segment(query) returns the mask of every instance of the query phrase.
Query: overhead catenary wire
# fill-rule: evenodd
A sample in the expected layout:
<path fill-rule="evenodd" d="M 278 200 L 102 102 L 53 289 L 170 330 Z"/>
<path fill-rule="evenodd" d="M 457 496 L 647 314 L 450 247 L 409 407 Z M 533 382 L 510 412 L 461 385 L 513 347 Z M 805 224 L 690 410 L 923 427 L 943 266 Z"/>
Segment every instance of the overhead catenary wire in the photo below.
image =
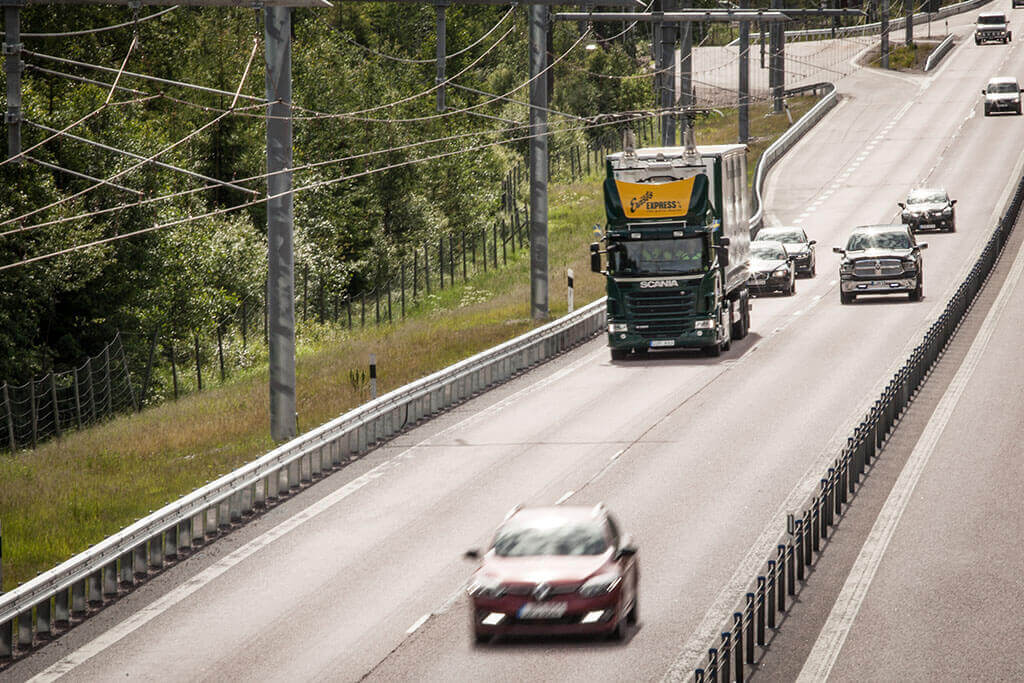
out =
<path fill-rule="evenodd" d="M 318 181 L 294 188 L 274 195 L 270 195 L 228 207 L 224 207 L 203 213 L 153 225 L 145 228 L 73 246 L 0 266 L 1 271 L 84 250 L 93 248 L 121 240 L 209 218 L 258 205 L 291 194 L 312 190 L 398 168 L 437 160 L 457 155 L 478 151 L 491 147 L 532 138 L 531 133 L 458 150 L 441 153 L 423 158 L 407 160 L 330 179 Z M 576 130 L 621 124 L 622 120 L 611 120 L 583 126 L 568 126 L 566 130 Z M 635 114 L 636 119 L 652 117 L 659 114 L 658 110 L 637 112 L 623 112 L 623 114 Z"/>
<path fill-rule="evenodd" d="M 40 166 L 56 171 L 64 173 L 93 182 L 97 182 L 134 195 L 141 198 L 145 194 L 138 190 L 96 178 L 92 176 L 47 162 L 26 154 L 25 159 Z"/>
<path fill-rule="evenodd" d="M 335 30 L 344 41 L 377 57 L 401 63 L 414 64 L 428 64 L 436 62 L 436 57 L 425 59 L 416 59 L 397 57 L 376 51 L 351 39 L 324 18 L 323 20 L 331 29 Z M 509 9 L 486 33 L 469 45 L 453 53 L 445 55 L 446 60 L 460 56 L 481 43 L 497 29 L 516 9 L 517 5 L 513 4 Z"/>
<path fill-rule="evenodd" d="M 180 7 L 176 5 L 143 17 L 139 17 L 131 21 L 118 24 L 90 29 L 86 29 L 75 31 L 51 33 L 21 33 L 21 38 L 61 38 L 82 36 L 95 34 L 119 29 L 134 26 L 139 23 L 155 19 L 174 11 Z"/>
<path fill-rule="evenodd" d="M 213 119 L 177 141 L 166 146 L 154 154 L 123 170 L 106 179 L 108 181 L 113 181 L 141 167 L 183 144 L 212 126 L 218 123 L 234 110 L 229 110 L 220 114 Z M 102 186 L 101 182 L 90 187 L 44 206 L 25 213 L 20 216 L 0 221 L 0 226 L 6 225 L 23 220 L 44 211 L 61 205 Z M 263 106 L 258 104 L 248 106 L 251 108 Z"/>

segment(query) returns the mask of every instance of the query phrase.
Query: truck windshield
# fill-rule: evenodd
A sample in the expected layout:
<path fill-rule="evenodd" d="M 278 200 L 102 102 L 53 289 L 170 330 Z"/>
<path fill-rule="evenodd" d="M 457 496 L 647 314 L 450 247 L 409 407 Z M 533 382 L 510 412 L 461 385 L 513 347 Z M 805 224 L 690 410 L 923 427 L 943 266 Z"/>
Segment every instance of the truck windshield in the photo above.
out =
<path fill-rule="evenodd" d="M 704 264 L 704 240 L 700 235 L 686 238 L 650 240 L 617 243 L 614 250 L 610 250 L 611 257 L 610 262 L 612 272 L 619 274 L 643 275 L 660 274 L 684 274 L 701 272 Z"/>

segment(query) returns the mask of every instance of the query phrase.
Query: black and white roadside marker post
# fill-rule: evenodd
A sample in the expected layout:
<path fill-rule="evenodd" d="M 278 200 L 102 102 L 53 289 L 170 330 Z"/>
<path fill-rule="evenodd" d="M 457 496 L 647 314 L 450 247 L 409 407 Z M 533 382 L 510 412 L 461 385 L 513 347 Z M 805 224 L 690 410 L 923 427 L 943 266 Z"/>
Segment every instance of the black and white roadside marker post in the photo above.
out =
<path fill-rule="evenodd" d="M 375 353 L 370 353 L 370 364 L 369 373 L 370 383 L 371 399 L 375 399 L 377 396 L 377 385 L 376 362 L 376 357 Z"/>
<path fill-rule="evenodd" d="M 568 313 L 572 313 L 574 309 L 574 272 L 570 267 L 567 271 L 568 291 L 567 297 L 568 305 Z"/>

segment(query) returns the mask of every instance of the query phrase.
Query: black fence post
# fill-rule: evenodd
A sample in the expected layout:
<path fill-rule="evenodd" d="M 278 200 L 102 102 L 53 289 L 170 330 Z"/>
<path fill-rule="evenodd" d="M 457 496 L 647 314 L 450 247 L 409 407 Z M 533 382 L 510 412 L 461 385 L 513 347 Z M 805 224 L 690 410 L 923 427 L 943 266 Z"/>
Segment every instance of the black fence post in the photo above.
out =
<path fill-rule="evenodd" d="M 754 664 L 755 659 L 754 650 L 755 641 L 754 636 L 755 595 L 753 592 L 747 592 L 745 597 L 746 601 L 745 615 L 746 623 L 746 651 L 745 655 L 747 664 Z"/>
<path fill-rule="evenodd" d="M 776 576 L 777 574 L 776 560 L 768 559 L 767 564 L 768 568 L 765 599 L 767 616 L 767 624 L 768 628 L 775 628 L 775 595 L 777 588 Z"/>
<path fill-rule="evenodd" d="M 743 661 L 744 651 L 743 624 L 743 616 L 742 612 L 733 612 L 733 631 L 735 632 L 734 643 L 734 658 L 735 662 L 734 667 L 736 671 L 735 678 L 737 683 L 743 683 L 744 677 L 744 665 Z"/>
<path fill-rule="evenodd" d="M 76 425 L 79 430 L 82 426 L 82 415 L 79 376 L 79 372 L 76 366 L 73 370 L 73 389 L 75 405 Z M 6 384 L 5 386 L 5 399 L 6 397 Z"/>
<path fill-rule="evenodd" d="M 757 584 L 756 631 L 757 645 L 763 647 L 765 643 L 765 601 L 766 577 L 762 575 L 757 577 Z"/>
<path fill-rule="evenodd" d="M 722 681 L 731 681 L 730 662 L 731 664 L 731 632 L 721 632 L 721 647 L 720 676 Z"/>
<path fill-rule="evenodd" d="M 59 405 L 57 395 L 55 376 L 52 371 L 49 376 L 50 391 L 54 417 L 54 426 L 55 434 L 59 439 L 62 435 L 59 413 Z"/>

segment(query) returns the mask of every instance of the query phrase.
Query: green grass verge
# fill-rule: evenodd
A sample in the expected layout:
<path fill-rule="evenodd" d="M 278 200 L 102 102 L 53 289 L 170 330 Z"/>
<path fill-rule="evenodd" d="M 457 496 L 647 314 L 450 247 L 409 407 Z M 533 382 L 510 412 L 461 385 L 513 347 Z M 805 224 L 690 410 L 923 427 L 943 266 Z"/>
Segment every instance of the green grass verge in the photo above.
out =
<path fill-rule="evenodd" d="M 929 56 L 939 43 L 922 41 L 911 45 L 891 45 L 889 56 L 889 70 L 903 71 L 922 72 Z M 880 48 L 874 48 L 862 57 L 862 63 L 868 66 L 876 68 L 881 68 Z"/>
<path fill-rule="evenodd" d="M 0 455 L 0 520 L 4 538 L 3 590 L 7 590 L 77 553 L 167 503 L 270 450 L 266 366 L 261 365 L 232 376 L 225 384 L 51 441 L 31 451 Z M 535 326 L 530 318 L 528 249 L 508 254 L 508 264 L 426 297 L 402 323 L 351 330 L 308 323 L 300 326 L 297 359 L 297 400 L 300 428 L 307 431 L 366 401 L 366 388 L 350 381 L 350 371 L 365 370 L 370 352 L 377 354 L 379 391 L 386 392 L 511 338 Z M 566 268 L 574 268 L 577 306 L 604 295 L 604 279 L 588 270 L 592 225 L 604 222 L 600 183 L 596 172 L 589 179 L 551 185 L 549 197 L 549 257 L 550 305 L 552 317 L 566 313 Z M 769 115 L 769 104 L 751 106 L 750 171 L 759 155 L 789 124 L 786 115 Z M 697 136 L 702 144 L 734 142 L 737 112 L 728 110 L 703 122 Z M 804 97 L 789 101 L 794 121 L 813 105 L 814 98 Z"/>

